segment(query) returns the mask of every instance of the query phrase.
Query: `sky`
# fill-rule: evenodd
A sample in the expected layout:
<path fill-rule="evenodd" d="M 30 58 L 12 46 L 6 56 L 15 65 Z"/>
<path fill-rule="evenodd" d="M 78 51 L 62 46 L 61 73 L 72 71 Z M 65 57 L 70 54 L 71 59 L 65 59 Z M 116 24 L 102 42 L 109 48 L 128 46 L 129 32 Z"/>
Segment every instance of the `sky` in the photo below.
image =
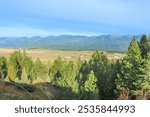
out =
<path fill-rule="evenodd" d="M 0 36 L 38 36 L 61 35 L 89 35 L 114 34 L 130 34 L 134 35 L 143 34 L 150 34 L 150 0 L 0 0 Z"/>

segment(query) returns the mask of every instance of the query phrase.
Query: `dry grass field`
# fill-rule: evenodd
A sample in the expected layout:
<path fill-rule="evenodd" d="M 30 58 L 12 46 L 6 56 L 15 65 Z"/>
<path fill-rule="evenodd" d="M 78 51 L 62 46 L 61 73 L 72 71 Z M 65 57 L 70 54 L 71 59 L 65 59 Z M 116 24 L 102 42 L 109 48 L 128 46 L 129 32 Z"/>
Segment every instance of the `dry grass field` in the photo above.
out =
<path fill-rule="evenodd" d="M 26 50 L 26 52 L 28 55 L 28 56 L 32 57 L 33 60 L 37 60 L 35 59 L 39 58 L 44 62 L 50 61 L 53 62 L 56 58 L 60 56 L 61 57 L 68 60 L 77 60 L 77 58 L 81 58 L 83 60 L 89 60 L 89 59 L 93 53 L 93 51 L 70 51 L 56 50 L 40 49 L 28 49 L 30 50 Z M 0 56 L 3 56 L 7 58 L 9 57 L 11 53 L 12 53 L 16 50 L 18 49 L 12 49 L 0 48 Z M 117 53 L 108 53 L 108 58 L 111 59 L 118 59 L 123 57 L 124 55 L 125 54 Z"/>

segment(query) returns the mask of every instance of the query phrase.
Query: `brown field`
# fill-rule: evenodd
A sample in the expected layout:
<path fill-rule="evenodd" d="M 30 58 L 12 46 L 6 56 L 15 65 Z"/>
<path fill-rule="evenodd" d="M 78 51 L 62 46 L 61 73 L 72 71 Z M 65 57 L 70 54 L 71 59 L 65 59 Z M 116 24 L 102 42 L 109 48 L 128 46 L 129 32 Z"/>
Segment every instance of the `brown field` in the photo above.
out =
<path fill-rule="evenodd" d="M 53 62 L 56 58 L 60 56 L 61 57 L 68 60 L 77 60 L 77 58 L 81 58 L 83 60 L 89 60 L 89 59 L 91 56 L 93 52 L 94 51 L 70 51 L 56 50 L 40 49 L 29 49 L 31 50 L 26 50 L 26 52 L 28 55 L 28 56 L 32 57 L 33 60 L 37 60 L 35 59 L 39 58 L 44 62 L 50 61 Z M 3 56 L 7 58 L 9 57 L 11 53 L 12 53 L 16 50 L 18 49 L 9 49 L 1 48 L 0 51 L 0 56 Z M 111 59 L 119 59 L 123 57 L 125 55 L 121 53 L 108 53 L 108 58 Z"/>

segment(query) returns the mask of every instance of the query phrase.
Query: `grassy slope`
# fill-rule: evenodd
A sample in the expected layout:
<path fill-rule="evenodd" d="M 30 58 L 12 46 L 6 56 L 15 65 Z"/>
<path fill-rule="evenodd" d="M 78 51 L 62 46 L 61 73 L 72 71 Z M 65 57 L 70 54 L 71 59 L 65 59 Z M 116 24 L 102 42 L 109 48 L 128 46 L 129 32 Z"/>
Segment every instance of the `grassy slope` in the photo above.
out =
<path fill-rule="evenodd" d="M 55 96 L 59 96 L 60 91 L 59 90 L 58 88 L 54 88 L 52 85 L 48 84 L 44 83 L 46 84 L 37 84 L 33 86 L 34 88 L 35 89 L 31 92 L 30 92 L 24 88 L 23 88 L 21 84 L 19 85 L 4 81 L 0 79 L 0 99 L 3 100 L 3 99 L 6 100 L 32 100 L 30 99 L 41 100 L 54 99 L 58 98 Z"/>

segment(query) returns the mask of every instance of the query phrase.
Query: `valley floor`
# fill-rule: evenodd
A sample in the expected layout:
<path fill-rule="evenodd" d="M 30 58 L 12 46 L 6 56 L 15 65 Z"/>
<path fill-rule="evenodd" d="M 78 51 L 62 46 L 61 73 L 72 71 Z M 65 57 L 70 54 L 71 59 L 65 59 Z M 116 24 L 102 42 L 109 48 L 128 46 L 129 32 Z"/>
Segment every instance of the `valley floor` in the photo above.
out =
<path fill-rule="evenodd" d="M 50 61 L 52 62 L 57 58 L 60 56 L 62 58 L 70 60 L 75 60 L 79 58 L 81 58 L 83 60 L 89 60 L 89 59 L 93 53 L 93 51 L 70 51 L 60 50 L 56 50 L 40 49 L 27 49 L 26 52 L 28 55 L 28 56 L 32 57 L 33 60 L 37 60 L 35 59 L 40 58 L 41 61 L 46 62 Z M 7 58 L 9 57 L 12 52 L 13 54 L 13 52 L 18 49 L 16 49 L 0 48 L 0 56 L 3 56 Z M 108 55 L 107 55 L 109 59 L 118 59 L 123 58 L 124 54 L 120 53 L 108 53 Z M 22 50 L 24 49 L 19 49 Z"/>

